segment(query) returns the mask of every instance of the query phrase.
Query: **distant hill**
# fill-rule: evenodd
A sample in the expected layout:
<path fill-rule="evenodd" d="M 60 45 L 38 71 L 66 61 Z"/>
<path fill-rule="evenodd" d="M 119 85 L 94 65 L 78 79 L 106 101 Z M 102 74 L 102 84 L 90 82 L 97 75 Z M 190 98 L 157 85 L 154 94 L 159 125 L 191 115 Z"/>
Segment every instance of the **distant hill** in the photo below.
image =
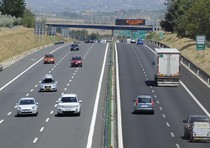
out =
<path fill-rule="evenodd" d="M 125 9 L 125 10 L 132 9 L 151 10 L 157 10 L 165 8 L 164 4 L 164 0 L 25 0 L 27 7 L 36 12 L 49 13 L 49 12 L 53 13 L 62 12 L 66 12 L 85 11 L 89 10 L 90 11 L 113 11 Z"/>

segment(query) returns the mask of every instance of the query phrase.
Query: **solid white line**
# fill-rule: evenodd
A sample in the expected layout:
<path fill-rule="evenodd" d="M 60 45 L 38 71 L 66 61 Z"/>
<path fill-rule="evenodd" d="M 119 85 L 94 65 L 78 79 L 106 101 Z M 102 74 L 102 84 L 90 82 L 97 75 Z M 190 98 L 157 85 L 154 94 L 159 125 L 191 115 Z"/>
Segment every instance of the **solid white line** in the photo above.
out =
<path fill-rule="evenodd" d="M 209 118 L 210 116 L 209 112 L 204 108 L 204 107 L 197 99 L 185 85 L 181 80 L 180 83 L 189 94 L 198 105 L 205 113 Z"/>
<path fill-rule="evenodd" d="M 4 120 L 3 118 L 0 122 L 0 125 Z"/>
<path fill-rule="evenodd" d="M 43 126 L 40 130 L 41 133 L 44 129 L 44 128 Z"/>
<path fill-rule="evenodd" d="M 13 82 L 25 73 L 33 67 L 42 60 L 43 60 L 43 57 L 29 67 L 18 75 L 6 84 L 2 87 L 0 88 L 0 92 L 1 91 Z M 62 46 L 56 49 L 51 52 L 52 53 L 61 48 L 65 46 L 65 45 Z"/>
<path fill-rule="evenodd" d="M 35 138 L 33 142 L 34 143 L 36 143 L 38 139 L 39 138 Z"/>
<path fill-rule="evenodd" d="M 118 128 L 117 132 L 118 138 L 117 136 L 118 140 L 118 146 L 119 148 L 123 148 L 123 139 L 122 126 L 122 122 L 121 107 L 120 93 L 119 74 L 119 69 L 118 56 L 117 47 L 115 43 L 116 62 L 115 60 L 116 65 L 115 63 L 116 69 L 116 89 L 117 97 L 116 95 L 117 99 L 117 116 L 118 114 L 117 121 L 117 128 L 118 126 L 117 130 Z"/>
<path fill-rule="evenodd" d="M 86 148 L 92 148 L 92 143 L 94 131 L 96 119 L 98 107 L 100 96 L 101 89 L 103 77 L 104 73 L 105 67 L 107 56 L 108 49 L 109 45 L 109 42 L 106 47 L 105 55 L 104 58 L 102 67 L 101 72 L 100 78 L 99 80 L 97 92 L 96 96 L 95 101 L 93 112 L 92 118 L 91 122 L 90 129 L 87 142 Z"/>

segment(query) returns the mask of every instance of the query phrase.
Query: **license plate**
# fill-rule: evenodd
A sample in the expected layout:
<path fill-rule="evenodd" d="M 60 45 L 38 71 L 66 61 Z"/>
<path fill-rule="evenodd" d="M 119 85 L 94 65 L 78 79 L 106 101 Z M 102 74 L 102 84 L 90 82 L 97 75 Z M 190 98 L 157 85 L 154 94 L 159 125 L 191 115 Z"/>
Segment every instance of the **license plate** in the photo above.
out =
<path fill-rule="evenodd" d="M 144 108 L 148 107 L 148 105 L 141 105 L 141 107 L 145 107 Z"/>

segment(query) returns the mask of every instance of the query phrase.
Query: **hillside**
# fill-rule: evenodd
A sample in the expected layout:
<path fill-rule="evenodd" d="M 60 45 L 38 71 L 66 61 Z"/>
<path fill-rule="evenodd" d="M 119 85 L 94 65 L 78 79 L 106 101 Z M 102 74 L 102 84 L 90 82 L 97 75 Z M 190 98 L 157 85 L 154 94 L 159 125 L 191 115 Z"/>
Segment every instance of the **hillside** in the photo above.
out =
<path fill-rule="evenodd" d="M 1 37 L 0 44 L 0 63 L 6 60 L 22 53 L 33 49 L 34 48 L 38 47 L 58 41 L 65 40 L 58 37 L 54 38 L 54 37 L 45 36 L 39 37 L 35 35 L 34 36 L 34 31 L 31 27 L 30 29 L 28 28 L 18 27 L 20 28 L 0 28 L 0 39 Z"/>
<path fill-rule="evenodd" d="M 164 38 L 161 40 L 158 41 L 164 44 L 170 46 L 168 47 L 173 47 L 179 49 L 182 55 L 191 61 L 196 65 L 209 74 L 210 74 L 210 47 L 206 48 L 206 50 L 202 51 L 197 51 L 196 48 L 196 44 L 195 40 L 194 40 L 187 38 L 179 38 L 175 35 L 177 34 L 168 33 L 165 33 Z M 158 33 L 156 34 L 156 38 L 157 40 Z"/>

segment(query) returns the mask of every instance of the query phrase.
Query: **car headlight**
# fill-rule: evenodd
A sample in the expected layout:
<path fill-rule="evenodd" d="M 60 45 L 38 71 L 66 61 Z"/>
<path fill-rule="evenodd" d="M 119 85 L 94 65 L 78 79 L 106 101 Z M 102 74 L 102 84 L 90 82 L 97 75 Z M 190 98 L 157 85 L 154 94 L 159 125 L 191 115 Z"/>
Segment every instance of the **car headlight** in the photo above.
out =
<path fill-rule="evenodd" d="M 40 87 L 43 88 L 45 86 L 41 84 Z"/>
<path fill-rule="evenodd" d="M 78 106 L 80 105 L 74 105 L 71 107 L 76 108 L 80 107 Z"/>
<path fill-rule="evenodd" d="M 32 108 L 34 111 L 35 107 L 35 106 L 33 106 Z"/>
<path fill-rule="evenodd" d="M 56 86 L 56 84 L 53 84 L 52 87 L 55 88 Z"/>
<path fill-rule="evenodd" d="M 18 110 L 21 110 L 21 107 L 18 107 Z"/>

